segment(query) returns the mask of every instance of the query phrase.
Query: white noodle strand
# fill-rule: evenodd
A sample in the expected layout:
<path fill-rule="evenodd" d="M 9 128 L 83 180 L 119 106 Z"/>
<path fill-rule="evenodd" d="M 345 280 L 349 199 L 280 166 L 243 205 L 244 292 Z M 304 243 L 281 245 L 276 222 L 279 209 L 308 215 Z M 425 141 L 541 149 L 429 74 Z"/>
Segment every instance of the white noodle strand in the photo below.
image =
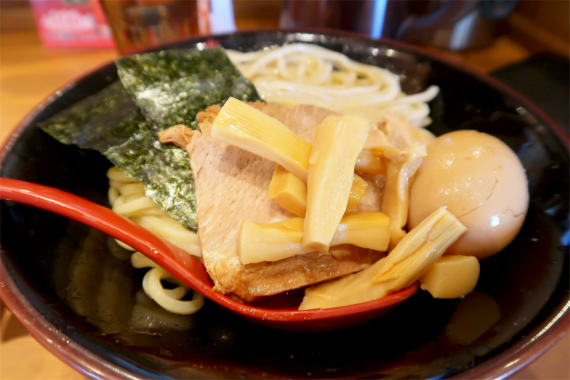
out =
<path fill-rule="evenodd" d="M 349 114 L 356 114 L 366 117 L 374 123 L 380 122 L 389 108 L 396 108 L 415 127 L 423 127 L 429 124 L 429 108 L 426 103 L 436 97 L 439 91 L 438 86 L 431 86 L 421 93 L 410 95 L 402 93 L 398 76 L 385 69 L 357 62 L 340 53 L 332 51 L 316 45 L 298 43 L 254 52 L 245 53 L 229 50 L 227 52 L 230 59 L 247 78 L 251 80 L 264 100 L 290 105 L 301 104 L 310 104 Z M 400 107 L 406 103 L 410 107 Z"/>
<path fill-rule="evenodd" d="M 197 235 L 184 227 L 171 217 L 154 202 L 146 196 L 143 184 L 138 181 L 129 178 L 117 168 L 113 167 L 107 173 L 110 185 L 109 194 L 109 201 L 114 211 L 129 218 L 138 224 L 196 257 L 201 257 L 201 251 Z M 201 308 L 204 302 L 203 295 L 193 291 L 192 300 L 181 300 L 192 289 L 175 279 L 172 275 L 148 258 L 127 245 L 117 240 L 120 246 L 131 251 L 135 251 L 131 256 L 131 264 L 136 268 L 151 268 L 145 275 L 143 281 L 143 289 L 147 295 L 165 309 L 173 313 L 186 315 L 195 313 Z M 164 288 L 162 279 L 177 285 L 174 289 Z"/>

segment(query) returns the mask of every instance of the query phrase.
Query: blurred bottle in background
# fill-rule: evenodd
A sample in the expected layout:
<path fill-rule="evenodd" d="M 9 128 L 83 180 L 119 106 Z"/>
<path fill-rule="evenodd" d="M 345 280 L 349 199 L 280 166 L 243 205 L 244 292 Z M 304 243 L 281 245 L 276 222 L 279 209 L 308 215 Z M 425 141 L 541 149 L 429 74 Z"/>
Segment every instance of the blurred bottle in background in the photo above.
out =
<path fill-rule="evenodd" d="M 152 46 L 173 41 L 199 33 L 197 0 L 102 0 L 102 5 L 109 24 L 112 30 L 117 48 L 121 54 L 128 54 Z"/>
<path fill-rule="evenodd" d="M 146 48 L 183 39 L 190 36 L 201 34 L 231 32 L 235 30 L 231 0 L 100 0 L 113 34 L 117 48 L 120 54 L 129 54 Z"/>

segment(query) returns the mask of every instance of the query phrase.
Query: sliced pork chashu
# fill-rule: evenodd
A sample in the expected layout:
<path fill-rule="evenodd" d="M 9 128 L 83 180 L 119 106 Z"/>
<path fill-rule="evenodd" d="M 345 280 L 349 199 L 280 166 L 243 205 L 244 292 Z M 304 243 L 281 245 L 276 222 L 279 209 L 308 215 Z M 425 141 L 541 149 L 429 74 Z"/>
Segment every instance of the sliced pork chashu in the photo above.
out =
<path fill-rule="evenodd" d="M 237 238 L 244 219 L 264 224 L 295 217 L 268 197 L 267 192 L 275 167 L 275 163 L 210 137 L 210 128 L 220 107 L 210 107 L 208 111 L 199 115 L 201 135 L 178 126 L 161 133 L 161 140 L 174 142 L 181 147 L 183 140 L 191 142 L 186 146 L 191 158 L 191 164 L 195 179 L 198 214 L 198 235 L 200 240 L 204 265 L 215 284 L 214 289 L 225 294 L 232 294 L 245 301 L 279 293 L 341 276 L 361 270 L 378 260 L 382 254 L 353 246 L 334 246 L 329 253 L 314 252 L 289 258 L 275 262 L 266 262 L 244 265 L 240 261 L 237 249 Z M 253 106 L 289 127 L 297 136 L 308 142 L 313 142 L 316 126 L 334 112 L 318 107 L 305 105 L 290 107 L 269 103 L 254 103 Z M 365 198 L 358 207 L 357 211 L 380 211 L 383 182 L 376 176 L 369 183 L 368 193 L 373 196 Z M 372 127 L 366 146 L 384 145 L 385 138 L 382 132 Z"/>

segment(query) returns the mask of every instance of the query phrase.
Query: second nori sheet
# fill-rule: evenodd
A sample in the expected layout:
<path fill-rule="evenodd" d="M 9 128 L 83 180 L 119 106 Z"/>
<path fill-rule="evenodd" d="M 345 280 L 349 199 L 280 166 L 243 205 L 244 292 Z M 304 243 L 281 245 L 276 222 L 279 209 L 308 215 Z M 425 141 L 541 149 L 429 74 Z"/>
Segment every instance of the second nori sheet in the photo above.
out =
<path fill-rule="evenodd" d="M 232 64 L 222 48 L 212 48 L 200 51 L 178 50 L 168 50 L 134 55 L 121 58 L 116 61 L 119 75 L 123 84 L 145 116 L 153 122 L 153 129 L 160 131 L 174 125 L 183 124 L 189 127 L 196 128 L 195 116 L 199 111 L 203 111 L 208 106 L 216 104 L 222 106 L 229 97 L 234 97 L 244 101 L 259 101 L 260 98 L 255 88 L 249 80 L 242 76 L 238 69 Z"/>

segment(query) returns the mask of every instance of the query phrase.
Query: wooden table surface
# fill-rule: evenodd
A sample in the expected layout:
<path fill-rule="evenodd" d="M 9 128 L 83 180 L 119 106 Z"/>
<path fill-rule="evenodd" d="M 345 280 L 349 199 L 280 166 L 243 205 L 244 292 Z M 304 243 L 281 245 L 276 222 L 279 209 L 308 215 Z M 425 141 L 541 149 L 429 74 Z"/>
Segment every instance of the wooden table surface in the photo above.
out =
<path fill-rule="evenodd" d="M 13 127 L 37 104 L 66 83 L 114 59 L 118 54 L 113 50 L 44 50 L 35 31 L 1 33 L 0 38 L 1 47 L 0 56 L 0 142 L 8 138 Z M 6 380 L 13 379 L 84 379 L 82 375 L 56 358 L 32 338 L 7 310 L 0 308 L 0 379 Z M 529 52 L 508 38 L 500 38 L 490 47 L 480 50 L 457 54 L 453 53 L 442 53 L 454 60 L 466 62 L 483 71 L 489 71 L 522 60 L 528 56 Z M 543 356 L 513 376 L 512 379 L 570 379 L 569 359 L 570 333 L 566 336 Z M 238 28 L 256 26 L 251 22 L 238 23 Z"/>

